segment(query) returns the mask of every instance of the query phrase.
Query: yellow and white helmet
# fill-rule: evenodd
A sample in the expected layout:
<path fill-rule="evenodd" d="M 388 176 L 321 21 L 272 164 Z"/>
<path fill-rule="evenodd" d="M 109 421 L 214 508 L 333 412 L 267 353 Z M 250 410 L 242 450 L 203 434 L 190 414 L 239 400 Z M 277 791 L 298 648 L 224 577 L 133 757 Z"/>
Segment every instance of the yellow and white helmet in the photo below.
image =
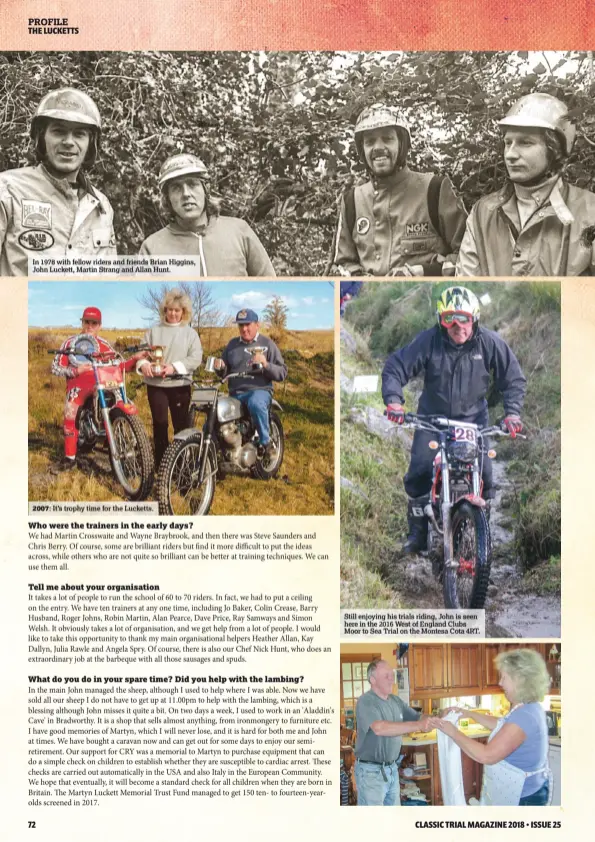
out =
<path fill-rule="evenodd" d="M 568 107 L 562 101 L 551 95 L 543 93 L 533 93 L 522 97 L 513 105 L 505 117 L 497 124 L 503 128 L 535 128 L 548 129 L 555 132 L 560 138 L 562 145 L 562 151 L 565 156 L 570 155 L 576 138 L 576 127 L 569 117 Z"/>
<path fill-rule="evenodd" d="M 443 291 L 437 302 L 436 311 L 438 323 L 445 327 L 452 322 L 452 318 L 458 314 L 464 315 L 470 317 L 474 324 L 478 322 L 480 317 L 480 304 L 478 299 L 474 293 L 465 287 L 458 286 L 450 287 Z"/>

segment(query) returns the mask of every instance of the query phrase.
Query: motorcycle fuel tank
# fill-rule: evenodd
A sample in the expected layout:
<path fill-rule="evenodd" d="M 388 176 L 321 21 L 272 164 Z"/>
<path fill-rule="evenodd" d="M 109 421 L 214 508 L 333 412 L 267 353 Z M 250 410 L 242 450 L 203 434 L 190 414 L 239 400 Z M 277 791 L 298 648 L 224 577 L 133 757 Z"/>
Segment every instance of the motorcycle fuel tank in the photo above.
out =
<path fill-rule="evenodd" d="M 235 420 L 239 420 L 242 415 L 242 406 L 241 402 L 234 398 L 228 396 L 224 396 L 219 398 L 217 406 L 217 418 L 219 423 L 224 423 Z"/>

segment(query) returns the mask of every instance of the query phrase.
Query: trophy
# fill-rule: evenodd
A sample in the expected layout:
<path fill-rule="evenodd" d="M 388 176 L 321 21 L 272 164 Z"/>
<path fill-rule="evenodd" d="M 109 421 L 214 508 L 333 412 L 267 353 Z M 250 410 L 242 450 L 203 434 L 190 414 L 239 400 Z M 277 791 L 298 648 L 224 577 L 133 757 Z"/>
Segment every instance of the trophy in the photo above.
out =
<path fill-rule="evenodd" d="M 267 346 L 252 346 L 247 349 L 252 357 L 260 353 L 266 355 L 267 351 Z M 254 371 L 261 370 L 263 367 L 261 363 L 255 363 L 252 361 L 250 365 L 250 369 Z"/>
<path fill-rule="evenodd" d="M 161 376 L 164 368 L 163 363 L 164 352 L 166 346 L 161 346 L 157 345 L 151 347 L 149 360 L 151 363 L 154 376 Z"/>

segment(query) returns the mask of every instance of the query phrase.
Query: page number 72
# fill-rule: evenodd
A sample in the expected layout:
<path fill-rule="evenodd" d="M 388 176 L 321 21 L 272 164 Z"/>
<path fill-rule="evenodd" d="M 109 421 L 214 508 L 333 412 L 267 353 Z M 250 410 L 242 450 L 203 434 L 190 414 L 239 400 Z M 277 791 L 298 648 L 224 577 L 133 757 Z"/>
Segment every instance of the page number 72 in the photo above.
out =
<path fill-rule="evenodd" d="M 34 821 L 28 821 L 28 828 L 31 829 L 35 829 L 36 827 L 36 822 Z"/>

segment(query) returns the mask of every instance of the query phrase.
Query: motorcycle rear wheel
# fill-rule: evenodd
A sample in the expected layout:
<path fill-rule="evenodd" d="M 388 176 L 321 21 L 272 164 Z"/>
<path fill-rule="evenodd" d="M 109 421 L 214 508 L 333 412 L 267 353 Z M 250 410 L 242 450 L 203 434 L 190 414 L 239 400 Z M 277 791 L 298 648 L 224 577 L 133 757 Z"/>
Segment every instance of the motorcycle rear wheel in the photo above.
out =
<path fill-rule="evenodd" d="M 284 434 L 282 424 L 279 416 L 275 413 L 271 413 L 270 418 L 270 436 L 271 440 L 276 446 L 276 450 L 272 457 L 267 457 L 266 454 L 259 458 L 252 468 L 253 475 L 260 479 L 267 481 L 275 477 L 278 473 L 282 465 L 284 454 Z"/>
<path fill-rule="evenodd" d="M 491 563 L 491 546 L 489 528 L 485 514 L 483 510 L 464 501 L 455 510 L 452 517 L 452 559 L 458 562 L 458 567 L 443 567 L 443 591 L 445 607 L 455 609 L 480 609 L 484 607 L 488 588 Z"/>
<path fill-rule="evenodd" d="M 144 427 L 138 417 L 134 415 L 128 415 L 119 409 L 114 409 L 111 414 L 111 423 L 114 441 L 118 454 L 116 458 L 110 453 L 110 459 L 114 475 L 123 488 L 126 495 L 130 500 L 144 500 L 150 492 L 153 484 L 154 474 L 154 461 L 150 443 Z"/>
<path fill-rule="evenodd" d="M 202 435 L 198 434 L 195 438 L 185 440 L 173 441 L 169 446 L 163 456 L 157 479 L 157 494 L 160 515 L 199 516 L 207 515 L 212 504 L 216 485 L 216 464 L 211 448 L 206 455 L 206 462 L 202 482 L 198 481 L 201 463 L 201 452 L 203 448 Z"/>

